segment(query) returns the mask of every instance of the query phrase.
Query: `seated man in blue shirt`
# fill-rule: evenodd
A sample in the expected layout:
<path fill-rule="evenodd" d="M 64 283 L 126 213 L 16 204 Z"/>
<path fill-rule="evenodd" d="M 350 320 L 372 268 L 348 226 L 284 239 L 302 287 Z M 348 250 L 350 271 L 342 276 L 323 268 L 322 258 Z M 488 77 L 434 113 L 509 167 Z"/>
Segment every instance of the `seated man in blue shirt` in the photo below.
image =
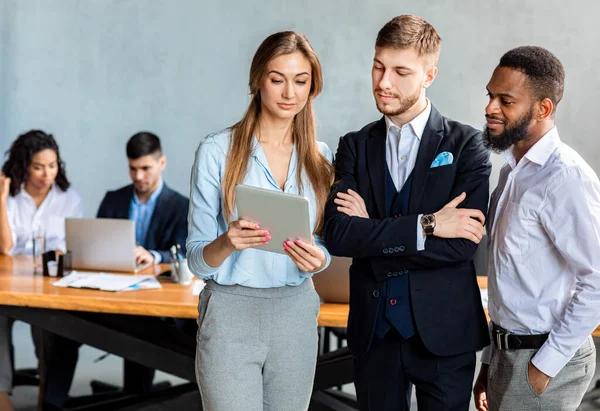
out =
<path fill-rule="evenodd" d="M 147 132 L 140 132 L 131 137 L 127 144 L 126 150 L 128 159 L 130 176 L 133 183 L 117 190 L 108 192 L 101 203 L 97 214 L 97 218 L 117 218 L 134 220 L 136 231 L 136 256 L 138 265 L 166 262 L 170 262 L 170 247 L 179 243 L 184 249 L 187 235 L 187 217 L 189 200 L 167 186 L 162 179 L 162 173 L 166 166 L 166 158 L 162 152 L 159 138 L 154 134 Z"/>
<path fill-rule="evenodd" d="M 187 220 L 189 200 L 166 185 L 161 177 L 166 165 L 166 159 L 162 151 L 159 138 L 150 132 L 140 132 L 130 138 L 126 147 L 130 176 L 133 183 L 117 190 L 107 192 L 98 210 L 97 218 L 131 219 L 135 221 L 136 237 L 136 260 L 137 266 L 171 262 L 170 246 L 180 244 L 184 253 L 187 234 Z M 78 357 L 78 350 L 80 343 L 57 336 L 61 341 L 53 345 L 46 373 L 47 382 L 44 395 L 44 410 L 62 409 L 67 401 Z M 124 359 L 124 380 L 123 391 L 127 393 L 142 394 L 151 391 L 154 374 L 154 370 Z M 146 323 L 154 319 L 121 315 L 123 316 L 106 316 L 103 322 L 119 322 L 114 324 L 116 328 L 125 323 Z M 193 333 L 191 323 L 196 324 L 191 320 L 166 319 L 177 327 Z"/>

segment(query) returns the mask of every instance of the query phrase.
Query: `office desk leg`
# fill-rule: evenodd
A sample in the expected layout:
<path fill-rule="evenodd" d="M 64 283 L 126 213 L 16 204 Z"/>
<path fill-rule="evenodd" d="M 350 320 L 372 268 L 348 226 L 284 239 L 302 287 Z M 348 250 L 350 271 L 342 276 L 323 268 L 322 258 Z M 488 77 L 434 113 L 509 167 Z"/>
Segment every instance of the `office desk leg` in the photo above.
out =
<path fill-rule="evenodd" d="M 47 331 L 40 331 L 39 347 L 37 347 L 38 364 L 39 386 L 38 398 L 37 411 L 43 411 L 43 406 L 44 396 L 46 389 L 47 356 L 48 349 L 47 345 L 50 340 L 47 336 Z"/>

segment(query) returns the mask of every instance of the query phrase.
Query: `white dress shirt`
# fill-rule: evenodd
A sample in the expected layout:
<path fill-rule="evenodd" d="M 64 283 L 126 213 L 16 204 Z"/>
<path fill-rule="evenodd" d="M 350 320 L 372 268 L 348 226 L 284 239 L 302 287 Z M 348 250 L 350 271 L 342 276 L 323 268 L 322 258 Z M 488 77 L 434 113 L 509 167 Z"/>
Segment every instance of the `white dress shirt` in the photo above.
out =
<path fill-rule="evenodd" d="M 488 282 L 489 302 L 489 314 L 493 322 L 513 333 L 526 335 L 549 333 L 549 338 L 532 359 L 533 364 L 540 370 L 551 377 L 555 377 L 600 322 L 600 183 L 596 174 L 576 152 L 560 140 L 558 132 L 555 126 L 528 151 L 517 164 L 511 149 L 504 153 L 508 163 L 501 170 L 498 185 L 491 197 L 488 220 L 489 246 Z M 491 357 L 491 347 L 487 346 L 483 353 L 482 361 L 489 364 Z"/>
<path fill-rule="evenodd" d="M 44 201 L 37 208 L 32 198 L 22 187 L 17 195 L 7 197 L 7 213 L 13 241 L 13 247 L 9 254 L 32 254 L 33 244 L 33 230 L 42 230 L 45 234 L 45 250 L 65 250 L 65 218 L 70 217 L 81 218 L 83 215 L 81 198 L 75 189 L 69 188 L 63 192 L 55 183 Z"/>
<path fill-rule="evenodd" d="M 386 159 L 389 171 L 395 186 L 398 192 L 401 190 L 414 168 L 416 161 L 421 139 L 428 120 L 431 113 L 431 104 L 427 99 L 427 106 L 421 113 L 408 123 L 404 124 L 401 128 L 394 124 L 392 120 L 386 115 L 385 118 L 387 129 L 386 152 Z M 421 251 L 425 249 L 425 242 L 426 236 L 423 235 L 420 220 L 421 214 L 417 220 L 417 251 Z"/>

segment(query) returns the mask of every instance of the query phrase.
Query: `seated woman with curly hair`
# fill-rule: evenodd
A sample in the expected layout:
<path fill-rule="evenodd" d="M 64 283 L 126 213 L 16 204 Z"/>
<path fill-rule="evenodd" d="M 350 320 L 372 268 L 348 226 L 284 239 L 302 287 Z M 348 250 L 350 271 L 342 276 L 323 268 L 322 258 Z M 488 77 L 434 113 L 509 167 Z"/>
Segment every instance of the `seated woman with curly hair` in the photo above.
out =
<path fill-rule="evenodd" d="M 53 136 L 39 130 L 32 130 L 18 137 L 7 152 L 8 158 L 4 164 L 0 176 L 0 254 L 32 254 L 34 232 L 43 232 L 45 236 L 46 250 L 65 250 L 65 238 L 64 219 L 68 217 L 81 217 L 83 213 L 80 196 L 70 185 L 65 172 L 65 168 L 59 154 L 59 148 Z M 10 351 L 12 320 L 0 315 L 0 410 L 13 410 L 8 395 L 12 387 L 12 369 Z M 31 329 L 37 346 L 37 330 Z"/>

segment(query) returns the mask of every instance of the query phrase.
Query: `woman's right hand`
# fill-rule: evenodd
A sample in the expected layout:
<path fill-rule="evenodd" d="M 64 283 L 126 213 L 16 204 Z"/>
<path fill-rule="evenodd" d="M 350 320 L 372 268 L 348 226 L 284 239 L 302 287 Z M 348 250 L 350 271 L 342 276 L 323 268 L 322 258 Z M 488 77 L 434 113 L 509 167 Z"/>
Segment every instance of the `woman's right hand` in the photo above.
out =
<path fill-rule="evenodd" d="M 4 202 L 5 203 L 10 193 L 10 186 L 11 180 L 8 176 L 7 178 L 3 173 L 0 173 L 0 201 Z"/>
<path fill-rule="evenodd" d="M 229 229 L 225 236 L 228 248 L 233 251 L 240 251 L 248 248 L 252 248 L 267 244 L 271 238 L 269 232 L 265 230 L 261 230 L 258 224 L 246 220 L 240 219 L 229 224 Z"/>

